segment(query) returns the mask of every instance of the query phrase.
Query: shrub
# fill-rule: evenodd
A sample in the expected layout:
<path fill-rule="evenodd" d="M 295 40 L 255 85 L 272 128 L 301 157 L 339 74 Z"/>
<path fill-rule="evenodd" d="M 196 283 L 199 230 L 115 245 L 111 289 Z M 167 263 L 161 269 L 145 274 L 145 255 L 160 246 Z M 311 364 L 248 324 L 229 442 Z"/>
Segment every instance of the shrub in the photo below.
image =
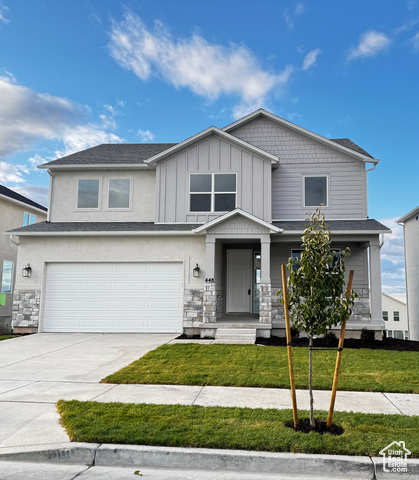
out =
<path fill-rule="evenodd" d="M 369 347 L 373 345 L 375 341 L 375 331 L 369 330 L 367 328 L 363 328 L 361 331 L 360 340 L 361 346 L 365 347 Z"/>
<path fill-rule="evenodd" d="M 322 345 L 326 347 L 333 347 L 337 346 L 338 342 L 338 340 L 335 333 L 331 331 L 330 331 L 321 338 Z"/>

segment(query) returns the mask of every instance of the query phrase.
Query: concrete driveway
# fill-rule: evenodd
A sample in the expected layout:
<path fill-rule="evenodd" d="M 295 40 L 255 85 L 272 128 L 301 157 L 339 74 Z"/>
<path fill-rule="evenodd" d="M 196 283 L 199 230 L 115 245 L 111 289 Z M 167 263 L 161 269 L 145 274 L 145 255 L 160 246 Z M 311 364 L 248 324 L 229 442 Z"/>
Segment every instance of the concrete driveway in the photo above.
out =
<path fill-rule="evenodd" d="M 172 340 L 177 335 L 167 334 L 100 334 L 43 333 L 0 342 L 0 447 L 6 447 L 68 442 L 69 438 L 59 423 L 59 417 L 56 411 L 55 404 L 58 398 L 69 399 L 92 400 L 110 390 L 114 386 L 98 383 L 101 379 L 137 359 L 149 351 Z"/>

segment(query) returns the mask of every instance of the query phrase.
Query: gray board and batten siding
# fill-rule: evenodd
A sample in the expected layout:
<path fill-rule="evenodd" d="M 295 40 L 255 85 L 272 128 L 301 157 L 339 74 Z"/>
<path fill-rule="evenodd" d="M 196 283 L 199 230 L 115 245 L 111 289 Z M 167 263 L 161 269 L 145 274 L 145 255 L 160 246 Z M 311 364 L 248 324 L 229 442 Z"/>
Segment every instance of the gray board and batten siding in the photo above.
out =
<path fill-rule="evenodd" d="M 165 223 L 176 222 L 205 223 L 219 217 L 223 212 L 191 212 L 189 208 L 189 175 L 195 173 L 236 173 L 236 206 L 268 222 L 272 221 L 272 168 L 270 160 L 259 157 L 252 152 L 231 143 L 215 135 L 186 147 L 172 156 L 157 163 L 156 170 L 158 190 L 157 222 Z"/>
<path fill-rule="evenodd" d="M 301 133 L 296 132 L 269 119 L 260 117 L 229 131 L 229 133 L 268 152 L 277 156 L 279 160 L 279 167 L 272 170 L 272 186 L 273 220 L 290 220 L 306 218 L 308 211 L 303 202 L 303 194 L 304 176 L 326 176 L 328 180 L 328 206 L 322 209 L 327 219 L 356 219 L 367 218 L 367 187 L 365 165 L 363 161 L 352 158 L 339 150 L 323 144 Z"/>

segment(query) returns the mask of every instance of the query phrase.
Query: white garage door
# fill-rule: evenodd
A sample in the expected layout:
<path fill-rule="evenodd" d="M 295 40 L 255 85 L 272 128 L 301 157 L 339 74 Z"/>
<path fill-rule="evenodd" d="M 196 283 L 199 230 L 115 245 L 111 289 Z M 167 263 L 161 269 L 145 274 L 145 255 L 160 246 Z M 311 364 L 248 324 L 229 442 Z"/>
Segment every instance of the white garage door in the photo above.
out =
<path fill-rule="evenodd" d="M 174 333 L 181 332 L 183 307 L 183 265 L 179 263 L 52 263 L 47 265 L 43 320 L 43 332 L 111 332 L 115 333 L 130 332 L 149 332 Z"/>

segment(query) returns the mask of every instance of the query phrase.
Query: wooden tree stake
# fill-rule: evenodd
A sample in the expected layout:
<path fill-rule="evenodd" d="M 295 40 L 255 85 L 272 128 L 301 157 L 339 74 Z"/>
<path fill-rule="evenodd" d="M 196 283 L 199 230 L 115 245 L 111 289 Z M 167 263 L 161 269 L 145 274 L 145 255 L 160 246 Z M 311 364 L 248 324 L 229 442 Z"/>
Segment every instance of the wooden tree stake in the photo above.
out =
<path fill-rule="evenodd" d="M 345 319 L 342 323 L 337 355 L 334 377 L 333 384 L 332 393 L 328 415 L 327 422 L 327 426 L 329 429 L 332 424 L 332 420 L 336 396 L 338 379 L 339 375 L 342 352 L 344 343 L 344 339 L 347 319 Z M 350 298 L 352 291 L 352 284 L 354 272 L 355 271 L 351 270 L 349 276 L 346 293 L 345 292 L 346 298 Z"/>
<path fill-rule="evenodd" d="M 291 342 L 291 332 L 289 312 L 288 305 L 288 295 L 286 273 L 286 266 L 282 264 L 281 269 L 282 275 L 283 295 L 284 299 L 285 321 L 286 328 L 287 348 L 289 368 L 290 377 L 290 381 L 292 401 L 293 414 L 294 428 L 296 429 L 298 426 L 298 418 L 297 405 L 295 385 L 294 377 L 293 364 L 292 347 Z"/>

